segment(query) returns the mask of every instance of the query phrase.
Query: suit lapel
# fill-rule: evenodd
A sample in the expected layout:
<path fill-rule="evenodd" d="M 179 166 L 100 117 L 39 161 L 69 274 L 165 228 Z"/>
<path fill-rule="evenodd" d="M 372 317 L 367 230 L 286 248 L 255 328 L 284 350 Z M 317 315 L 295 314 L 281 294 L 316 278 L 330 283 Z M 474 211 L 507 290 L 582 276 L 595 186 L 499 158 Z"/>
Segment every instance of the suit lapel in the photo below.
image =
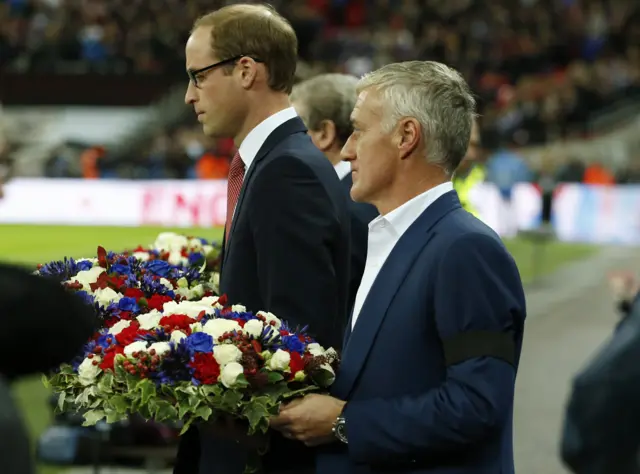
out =
<path fill-rule="evenodd" d="M 259 150 L 254 160 L 246 171 L 232 222 L 228 240 L 225 246 L 227 250 L 224 252 L 223 261 L 223 265 L 226 260 L 227 255 L 229 254 L 228 247 L 233 239 L 234 230 L 242 209 L 242 205 L 248 188 L 253 177 L 259 162 L 279 143 L 289 136 L 295 133 L 306 133 L 306 129 L 302 121 L 298 116 L 285 122 L 274 130 L 268 137 Z"/>
<path fill-rule="evenodd" d="M 359 375 L 395 295 L 404 281 L 418 254 L 428 243 L 435 234 L 434 226 L 440 219 L 453 210 L 460 207 L 460 203 L 454 190 L 440 197 L 426 209 L 401 237 L 380 270 L 366 298 L 353 330 L 350 330 L 353 314 L 350 319 L 346 330 L 340 371 L 332 389 L 334 395 L 343 400 L 347 399 Z"/>

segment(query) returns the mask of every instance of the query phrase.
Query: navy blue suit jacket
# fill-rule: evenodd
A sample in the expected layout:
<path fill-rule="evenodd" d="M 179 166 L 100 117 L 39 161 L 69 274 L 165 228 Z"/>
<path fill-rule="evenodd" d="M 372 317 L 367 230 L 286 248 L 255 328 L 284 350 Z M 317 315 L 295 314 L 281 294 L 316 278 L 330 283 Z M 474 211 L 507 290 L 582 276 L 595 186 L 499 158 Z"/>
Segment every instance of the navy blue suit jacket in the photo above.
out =
<path fill-rule="evenodd" d="M 525 318 L 525 297 L 516 264 L 497 235 L 480 221 L 462 209 L 456 191 L 450 191 L 431 204 L 403 235 L 384 264 L 365 301 L 353 331 L 347 331 L 340 370 L 331 394 L 347 402 L 344 412 L 348 445 L 335 442 L 320 450 L 317 462 L 317 474 L 421 473 L 472 474 L 512 474 L 514 470 L 512 442 L 512 418 L 514 387 Z"/>
<path fill-rule="evenodd" d="M 341 183 L 329 161 L 312 143 L 301 119 L 295 118 L 284 123 L 269 135 L 246 173 L 222 259 L 220 293 L 228 296 L 230 302 L 244 305 L 251 311 L 266 310 L 289 322 L 292 327 L 309 325 L 309 330 L 323 346 L 340 349 L 348 312 L 348 287 L 350 275 L 350 220 Z M 257 454 L 232 440 L 215 438 L 194 427 L 182 437 L 174 474 L 242 474 L 247 461 L 257 458 Z M 271 431 L 269 452 L 261 459 L 265 471 L 271 473 L 293 469 L 298 472 L 313 468 L 315 452 L 300 443 L 287 440 L 277 432 Z"/>
<path fill-rule="evenodd" d="M 368 224 L 379 214 L 377 210 L 373 205 L 365 203 L 361 203 L 353 201 L 350 195 L 351 188 L 353 184 L 351 172 L 341 179 L 341 182 L 347 197 L 347 204 L 351 220 L 351 275 L 349 285 L 349 310 L 352 309 L 363 274 L 366 261 L 368 241 Z"/>

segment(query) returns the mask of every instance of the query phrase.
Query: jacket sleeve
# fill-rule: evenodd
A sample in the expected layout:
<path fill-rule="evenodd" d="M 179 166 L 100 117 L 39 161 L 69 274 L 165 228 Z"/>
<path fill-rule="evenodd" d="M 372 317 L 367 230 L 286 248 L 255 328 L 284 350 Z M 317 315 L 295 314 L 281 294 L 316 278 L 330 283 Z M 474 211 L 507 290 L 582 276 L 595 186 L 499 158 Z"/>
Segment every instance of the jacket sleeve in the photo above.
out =
<path fill-rule="evenodd" d="M 252 200 L 249 204 L 251 212 L 250 217 L 254 234 L 261 296 L 266 305 L 264 309 L 287 321 L 293 326 L 308 326 L 322 344 L 335 341 L 342 328 L 337 325 L 335 315 L 346 312 L 346 307 L 341 309 L 336 266 L 339 262 L 334 261 L 335 245 L 350 245 L 349 242 L 340 243 L 341 228 L 337 213 L 323 184 L 314 172 L 304 163 L 295 157 L 281 156 L 267 164 L 253 183 Z"/>
<path fill-rule="evenodd" d="M 436 326 L 442 343 L 446 365 L 446 377 L 441 386 L 422 394 L 408 394 L 395 398 L 347 402 L 345 413 L 350 455 L 356 462 L 372 463 L 393 461 L 409 462 L 471 447 L 504 428 L 512 413 L 516 368 L 520 350 L 521 332 L 525 313 L 523 288 L 515 263 L 499 240 L 484 234 L 469 234 L 453 242 L 443 256 L 437 271 L 434 302 Z"/>

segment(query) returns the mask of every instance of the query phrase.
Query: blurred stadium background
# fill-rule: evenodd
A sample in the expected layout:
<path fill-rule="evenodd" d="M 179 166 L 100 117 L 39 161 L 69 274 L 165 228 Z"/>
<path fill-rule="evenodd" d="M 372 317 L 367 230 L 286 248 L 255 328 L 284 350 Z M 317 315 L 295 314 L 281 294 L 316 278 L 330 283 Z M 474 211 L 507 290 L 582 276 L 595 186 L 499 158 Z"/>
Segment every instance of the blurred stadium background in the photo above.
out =
<path fill-rule="evenodd" d="M 497 183 L 489 179 L 475 186 L 470 198 L 481 217 L 505 238 L 521 269 L 534 308 L 541 313 L 561 312 L 552 324 L 543 318 L 532 321 L 531 351 L 541 351 L 534 359 L 541 365 L 555 335 L 569 334 L 557 342 L 564 349 L 578 348 L 557 374 L 559 386 L 566 387 L 571 374 L 611 327 L 597 322 L 595 330 L 581 314 L 606 300 L 601 276 L 613 265 L 636 262 L 640 235 L 640 3 L 625 0 L 276 0 L 270 2 L 294 24 L 300 43 L 299 79 L 330 71 L 360 75 L 392 60 L 427 59 L 442 61 L 461 70 L 479 98 L 483 142 L 480 163 L 499 176 L 504 157 L 524 164 L 530 178 L 515 185 L 511 199 L 505 200 Z M 212 141 L 203 136 L 190 109 L 183 102 L 187 79 L 184 69 L 184 46 L 192 21 L 202 13 L 231 2 L 206 0 L 0 0 L 0 183 L 4 181 L 4 198 L 0 200 L 0 259 L 32 265 L 64 256 L 90 256 L 98 245 L 116 249 L 151 243 L 160 230 L 172 229 L 208 238 L 216 238 L 224 221 L 227 171 L 235 146 L 228 140 Z M 518 473 L 545 474 L 562 473 L 553 444 L 564 387 L 537 413 L 535 403 L 521 409 L 527 414 L 518 433 L 535 438 L 528 429 L 545 432 L 534 445 L 521 447 Z M 53 423 L 48 394 L 37 379 L 19 384 L 17 393 L 35 441 Z M 528 388 L 542 384 L 536 363 L 520 372 Z M 554 195 L 551 213 L 545 213 L 541 192 Z M 63 473 L 67 468 L 41 464 L 41 473 Z M 569 329 L 578 320 L 583 327 Z"/>

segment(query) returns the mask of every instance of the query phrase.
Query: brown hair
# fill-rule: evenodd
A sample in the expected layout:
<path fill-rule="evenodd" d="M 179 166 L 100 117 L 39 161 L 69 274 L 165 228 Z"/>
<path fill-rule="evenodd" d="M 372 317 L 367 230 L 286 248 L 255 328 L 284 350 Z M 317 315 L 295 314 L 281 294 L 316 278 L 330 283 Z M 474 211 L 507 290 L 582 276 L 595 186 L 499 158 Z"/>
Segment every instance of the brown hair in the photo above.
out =
<path fill-rule="evenodd" d="M 195 21 L 192 31 L 200 27 L 211 27 L 211 46 L 218 60 L 223 60 L 243 55 L 254 57 L 265 64 L 268 74 L 268 83 L 271 89 L 289 94 L 294 84 L 297 59 L 297 52 L 298 44 L 296 35 L 290 23 L 270 6 L 266 5 L 236 4 L 216 10 L 201 17 Z"/>

